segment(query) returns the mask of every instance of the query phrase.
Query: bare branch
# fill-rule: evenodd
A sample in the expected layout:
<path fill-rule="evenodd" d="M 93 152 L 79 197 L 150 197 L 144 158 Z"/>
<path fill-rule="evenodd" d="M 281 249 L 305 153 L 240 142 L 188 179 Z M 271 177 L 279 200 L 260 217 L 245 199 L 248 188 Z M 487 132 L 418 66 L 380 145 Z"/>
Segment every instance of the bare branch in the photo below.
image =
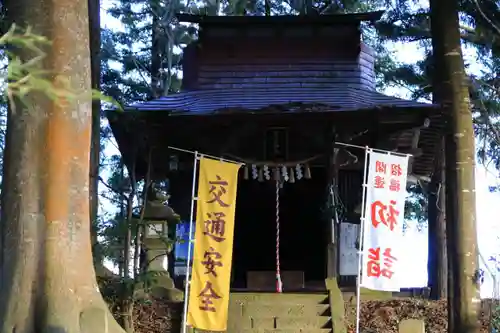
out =
<path fill-rule="evenodd" d="M 500 33 L 500 27 L 497 26 L 484 12 L 480 6 L 478 0 L 474 0 L 475 3 L 478 10 L 481 15 L 491 26 L 499 35 Z"/>
<path fill-rule="evenodd" d="M 103 180 L 103 178 L 99 176 L 99 182 L 105 186 L 107 188 L 112 191 L 119 196 L 120 196 L 124 199 L 122 200 L 127 200 L 127 196 L 126 196 L 119 190 L 113 187 L 109 184 Z"/>

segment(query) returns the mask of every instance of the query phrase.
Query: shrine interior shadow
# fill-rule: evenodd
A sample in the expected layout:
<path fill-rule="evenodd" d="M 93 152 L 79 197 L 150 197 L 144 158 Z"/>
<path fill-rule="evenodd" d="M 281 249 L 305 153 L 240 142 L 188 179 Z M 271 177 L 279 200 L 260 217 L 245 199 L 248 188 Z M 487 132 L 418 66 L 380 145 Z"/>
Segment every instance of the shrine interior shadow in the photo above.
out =
<path fill-rule="evenodd" d="M 304 273 L 305 287 L 314 283 L 323 285 L 326 274 L 326 246 L 328 238 L 327 225 L 323 216 L 323 209 L 326 196 L 326 173 L 324 168 L 311 168 L 311 179 L 296 180 L 295 183 L 284 183 L 280 191 L 279 209 L 280 215 L 280 261 L 281 271 L 300 271 Z M 266 271 L 274 272 L 276 268 L 276 183 L 272 180 L 260 182 L 252 179 L 246 180 L 240 178 L 238 186 L 238 194 L 237 199 L 231 285 L 232 289 L 247 289 L 248 284 L 247 277 L 248 271 Z M 270 291 L 275 288 L 275 283 L 269 286 Z M 288 289 L 285 284 L 284 290 Z"/>

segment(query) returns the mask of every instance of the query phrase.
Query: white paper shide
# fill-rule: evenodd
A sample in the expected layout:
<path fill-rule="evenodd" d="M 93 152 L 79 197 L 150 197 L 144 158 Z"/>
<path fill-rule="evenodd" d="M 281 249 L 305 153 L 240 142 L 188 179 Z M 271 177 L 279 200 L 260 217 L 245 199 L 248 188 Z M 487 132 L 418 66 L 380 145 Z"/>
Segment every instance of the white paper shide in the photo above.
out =
<path fill-rule="evenodd" d="M 404 209 L 405 205 L 408 164 L 408 156 L 403 156 L 369 151 L 369 158 L 368 173 L 366 183 L 366 191 L 364 215 L 363 242 L 363 252 L 361 276 L 361 286 L 372 290 L 391 291 L 399 291 L 401 284 L 401 272 L 398 268 L 401 258 L 401 239 L 403 235 Z"/>

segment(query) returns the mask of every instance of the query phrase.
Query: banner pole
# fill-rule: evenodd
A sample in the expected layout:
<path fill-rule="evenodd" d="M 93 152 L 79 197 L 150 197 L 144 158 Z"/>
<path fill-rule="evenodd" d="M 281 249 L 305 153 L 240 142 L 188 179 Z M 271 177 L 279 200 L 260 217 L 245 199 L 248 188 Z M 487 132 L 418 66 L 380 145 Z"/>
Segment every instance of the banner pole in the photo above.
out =
<path fill-rule="evenodd" d="M 357 277 L 356 302 L 356 333 L 360 333 L 360 323 L 361 289 L 361 277 L 363 257 L 364 251 L 363 247 L 364 237 L 365 217 L 366 211 L 366 193 L 367 189 L 368 161 L 369 153 L 371 150 L 367 147 L 365 147 L 364 174 L 363 178 L 362 193 L 362 205 L 361 210 L 359 246 L 358 267 Z"/>
<path fill-rule="evenodd" d="M 230 163 L 239 164 L 243 165 L 246 164 L 239 161 L 231 160 L 220 157 L 215 156 L 206 154 L 200 153 L 197 151 L 193 151 L 185 149 L 183 149 L 171 146 L 167 146 L 168 149 L 170 149 L 182 152 L 198 155 L 200 157 L 205 157 Z"/>
<path fill-rule="evenodd" d="M 193 242 L 193 234 L 194 214 L 195 214 L 194 210 L 195 202 L 198 198 L 196 196 L 196 180 L 198 160 L 198 153 L 196 150 L 194 153 L 194 160 L 192 182 L 192 187 L 191 198 L 192 198 L 190 210 L 190 217 L 188 237 L 188 248 L 186 270 L 185 291 L 184 295 L 185 299 L 184 301 L 183 322 L 182 333 L 187 333 L 187 318 L 188 304 L 190 288 L 190 276 L 191 250 L 191 246 Z"/>

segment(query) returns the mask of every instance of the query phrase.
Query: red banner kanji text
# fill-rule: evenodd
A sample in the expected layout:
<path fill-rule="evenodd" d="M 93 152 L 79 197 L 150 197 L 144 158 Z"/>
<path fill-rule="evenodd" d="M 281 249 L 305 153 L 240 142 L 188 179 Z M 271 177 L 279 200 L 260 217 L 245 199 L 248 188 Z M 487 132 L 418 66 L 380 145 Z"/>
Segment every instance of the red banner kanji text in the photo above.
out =
<path fill-rule="evenodd" d="M 385 205 L 380 201 L 376 201 L 371 204 L 371 221 L 374 228 L 378 228 L 379 224 L 383 224 L 387 226 L 392 232 L 397 224 L 397 218 L 399 215 L 399 211 L 395 209 L 396 204 L 396 200 L 391 200 L 389 205 Z"/>
<path fill-rule="evenodd" d="M 367 272 L 367 277 L 374 277 L 378 278 L 382 276 L 386 278 L 391 279 L 394 274 L 392 270 L 393 263 L 398 259 L 391 254 L 391 248 L 386 248 L 383 253 L 383 259 L 380 254 L 382 248 L 371 248 L 368 253 Z"/>

